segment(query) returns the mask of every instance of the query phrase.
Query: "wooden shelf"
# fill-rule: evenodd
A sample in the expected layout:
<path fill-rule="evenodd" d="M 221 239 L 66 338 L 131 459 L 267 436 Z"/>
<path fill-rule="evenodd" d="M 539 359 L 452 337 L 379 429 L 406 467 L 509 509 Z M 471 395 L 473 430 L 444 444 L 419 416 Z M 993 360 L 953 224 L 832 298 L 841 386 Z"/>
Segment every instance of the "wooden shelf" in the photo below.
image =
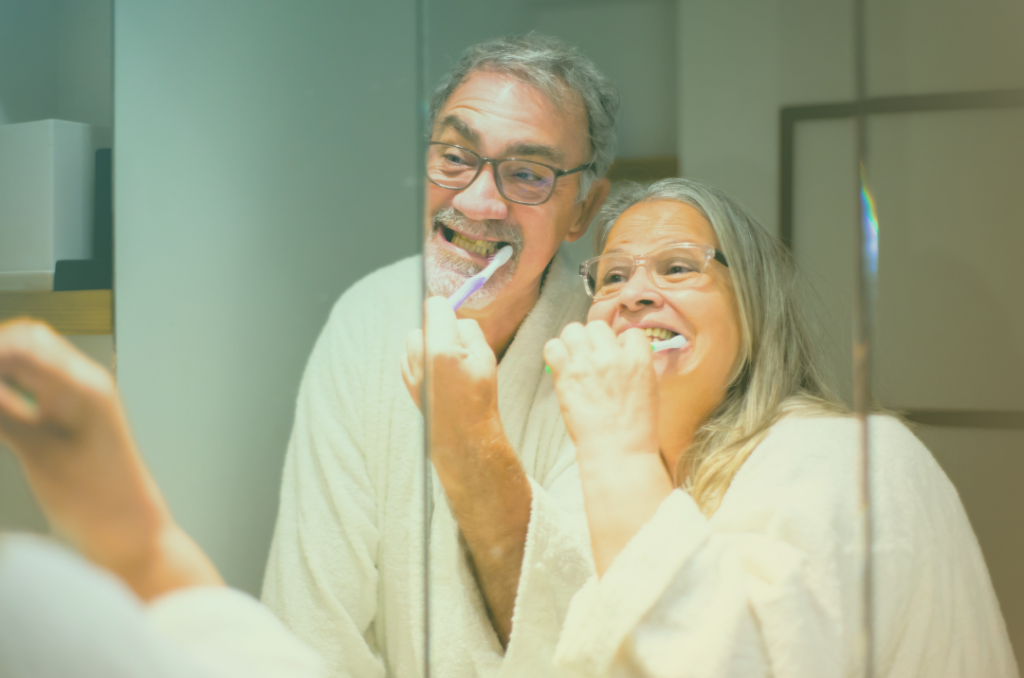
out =
<path fill-rule="evenodd" d="M 113 311 L 111 290 L 86 290 L 58 292 L 47 291 L 33 292 L 0 292 L 0 322 L 19 317 L 30 317 L 45 321 L 61 334 L 70 335 L 113 335 Z"/>
<path fill-rule="evenodd" d="M 679 164 L 677 156 L 664 156 L 662 157 L 627 158 L 620 158 L 615 161 L 608 170 L 607 177 L 612 183 L 625 180 L 647 183 L 666 178 L 679 176 Z"/>

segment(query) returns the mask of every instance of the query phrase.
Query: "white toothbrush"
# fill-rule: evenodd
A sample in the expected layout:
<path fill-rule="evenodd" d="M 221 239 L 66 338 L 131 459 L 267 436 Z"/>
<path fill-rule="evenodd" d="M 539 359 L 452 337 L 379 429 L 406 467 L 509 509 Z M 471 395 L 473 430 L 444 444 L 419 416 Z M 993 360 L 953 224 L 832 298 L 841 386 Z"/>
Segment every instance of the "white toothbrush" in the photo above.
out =
<path fill-rule="evenodd" d="M 470 296 L 476 292 L 487 282 L 494 272 L 509 260 L 513 252 L 513 247 L 506 245 L 496 253 L 485 268 L 470 278 L 448 299 L 453 309 L 457 310 Z"/>
<path fill-rule="evenodd" d="M 681 348 L 688 344 L 688 340 L 682 335 L 680 334 L 668 340 L 662 341 L 656 341 L 651 343 L 652 351 L 656 353 L 667 350 Z"/>
<path fill-rule="evenodd" d="M 682 335 L 677 335 L 671 339 L 664 341 L 656 341 L 651 343 L 652 352 L 658 352 L 673 349 L 682 348 L 688 344 L 688 340 Z M 551 373 L 550 366 L 545 365 L 545 370 L 547 373 Z"/>

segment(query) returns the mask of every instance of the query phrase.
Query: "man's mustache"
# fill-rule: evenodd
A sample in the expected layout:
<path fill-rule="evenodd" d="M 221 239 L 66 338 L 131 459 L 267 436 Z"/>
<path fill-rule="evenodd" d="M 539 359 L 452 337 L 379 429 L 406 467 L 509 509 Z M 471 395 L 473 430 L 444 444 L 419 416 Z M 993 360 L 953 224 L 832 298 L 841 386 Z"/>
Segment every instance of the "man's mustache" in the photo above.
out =
<path fill-rule="evenodd" d="M 523 244 L 522 229 L 516 224 L 505 221 L 493 220 L 478 221 L 470 219 L 453 207 L 446 207 L 438 211 L 433 218 L 435 227 L 443 223 L 447 227 L 471 238 L 492 240 L 504 242 L 513 246 L 514 256 L 521 252 Z"/>

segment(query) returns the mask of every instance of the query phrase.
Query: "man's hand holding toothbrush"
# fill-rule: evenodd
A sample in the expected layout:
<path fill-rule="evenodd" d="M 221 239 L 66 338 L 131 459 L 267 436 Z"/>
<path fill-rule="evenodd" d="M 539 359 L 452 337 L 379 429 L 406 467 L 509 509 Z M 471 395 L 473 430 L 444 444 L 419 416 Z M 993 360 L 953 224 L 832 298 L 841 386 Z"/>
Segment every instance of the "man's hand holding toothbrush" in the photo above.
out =
<path fill-rule="evenodd" d="M 485 283 L 487 278 L 509 258 L 500 251 L 478 280 L 471 279 L 449 299 L 438 297 L 427 299 L 424 310 L 424 330 L 415 330 L 407 337 L 407 353 L 402 365 L 402 375 L 412 398 L 423 413 L 430 416 L 430 457 L 467 545 L 495 628 L 503 645 L 508 642 L 532 500 L 531 486 L 504 432 L 498 409 L 497 359 L 477 321 L 457 318 L 454 309 Z M 422 394 L 428 398 L 429 407 L 423 407 Z M 420 391 L 427 375 L 425 395 Z"/>

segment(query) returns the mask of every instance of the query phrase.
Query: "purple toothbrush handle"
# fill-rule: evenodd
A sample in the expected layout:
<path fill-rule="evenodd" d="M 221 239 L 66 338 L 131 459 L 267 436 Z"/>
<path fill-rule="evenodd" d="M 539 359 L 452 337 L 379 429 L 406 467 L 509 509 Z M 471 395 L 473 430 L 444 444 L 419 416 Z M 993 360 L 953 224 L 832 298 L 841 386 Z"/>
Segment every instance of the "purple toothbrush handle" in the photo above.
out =
<path fill-rule="evenodd" d="M 458 309 L 470 296 L 476 292 L 486 283 L 486 279 L 480 278 L 473 278 L 457 290 L 449 299 L 453 311 Z"/>

